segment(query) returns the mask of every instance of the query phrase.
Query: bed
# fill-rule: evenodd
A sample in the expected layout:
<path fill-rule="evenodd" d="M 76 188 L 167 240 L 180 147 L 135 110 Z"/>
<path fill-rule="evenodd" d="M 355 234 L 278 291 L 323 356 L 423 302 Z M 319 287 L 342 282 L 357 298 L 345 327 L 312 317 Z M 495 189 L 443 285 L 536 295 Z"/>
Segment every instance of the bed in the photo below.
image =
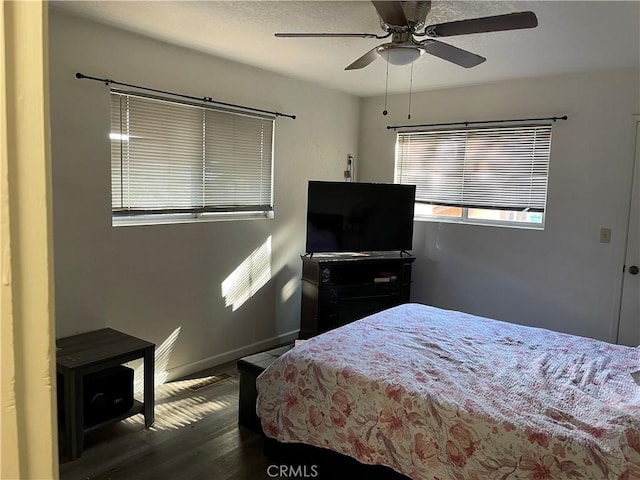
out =
<path fill-rule="evenodd" d="M 312 338 L 290 350 L 257 377 L 257 410 L 265 435 L 280 442 L 312 445 L 352 457 L 364 464 L 385 465 L 412 479 L 467 480 L 502 479 L 562 480 L 567 479 L 640 479 L 640 388 L 629 374 L 640 369 L 640 349 L 504 322 L 418 304 L 405 304 L 376 314 Z"/>

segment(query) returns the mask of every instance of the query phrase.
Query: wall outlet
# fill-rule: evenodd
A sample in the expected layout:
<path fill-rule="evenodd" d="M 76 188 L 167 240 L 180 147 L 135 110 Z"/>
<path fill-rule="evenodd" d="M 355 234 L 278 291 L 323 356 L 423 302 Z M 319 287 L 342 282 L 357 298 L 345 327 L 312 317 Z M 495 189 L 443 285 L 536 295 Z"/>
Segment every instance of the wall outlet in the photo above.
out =
<path fill-rule="evenodd" d="M 611 230 L 610 228 L 606 228 L 602 227 L 600 231 L 600 243 L 610 243 L 611 237 Z"/>

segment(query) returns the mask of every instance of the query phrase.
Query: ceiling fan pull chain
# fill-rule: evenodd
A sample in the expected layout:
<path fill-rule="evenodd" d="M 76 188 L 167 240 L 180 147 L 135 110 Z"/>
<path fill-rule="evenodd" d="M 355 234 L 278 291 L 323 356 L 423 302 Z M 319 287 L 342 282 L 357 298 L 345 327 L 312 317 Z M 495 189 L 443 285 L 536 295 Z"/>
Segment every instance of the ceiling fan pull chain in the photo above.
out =
<path fill-rule="evenodd" d="M 409 96 L 408 115 L 407 119 L 411 119 L 411 111 L 412 91 L 413 71 L 413 63 L 411 64 L 410 73 L 410 81 Z"/>
<path fill-rule="evenodd" d="M 385 92 L 384 105 L 383 116 L 385 116 L 388 114 L 387 107 L 388 87 L 388 82 L 389 64 L 388 60 L 389 54 L 388 50 L 386 51 L 387 55 L 386 73 L 385 88 Z"/>

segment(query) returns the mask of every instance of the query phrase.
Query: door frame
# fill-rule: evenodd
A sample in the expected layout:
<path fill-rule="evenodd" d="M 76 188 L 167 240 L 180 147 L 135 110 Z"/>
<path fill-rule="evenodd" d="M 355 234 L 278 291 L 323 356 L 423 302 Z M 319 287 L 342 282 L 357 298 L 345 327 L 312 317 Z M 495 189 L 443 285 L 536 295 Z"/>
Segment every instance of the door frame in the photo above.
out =
<path fill-rule="evenodd" d="M 634 192 L 636 169 L 640 169 L 640 113 L 632 115 L 633 124 L 635 128 L 633 160 L 631 167 L 630 183 L 627 214 L 627 224 L 624 237 L 623 256 L 623 267 L 621 270 L 621 279 L 618 303 L 617 314 L 615 320 L 613 340 L 615 343 L 619 343 L 621 320 L 623 304 L 623 296 L 627 264 L 627 254 L 631 223 L 631 217 L 633 196 Z"/>

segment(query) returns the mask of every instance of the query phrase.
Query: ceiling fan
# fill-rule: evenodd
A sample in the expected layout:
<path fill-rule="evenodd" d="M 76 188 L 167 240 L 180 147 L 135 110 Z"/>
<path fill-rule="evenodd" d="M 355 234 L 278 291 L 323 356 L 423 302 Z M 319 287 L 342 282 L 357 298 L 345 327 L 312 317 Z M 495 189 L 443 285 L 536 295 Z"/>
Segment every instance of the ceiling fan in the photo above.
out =
<path fill-rule="evenodd" d="M 381 56 L 393 65 L 408 65 L 418 59 L 422 54 L 427 53 L 466 68 L 477 66 L 487 59 L 483 57 L 432 38 L 418 40 L 414 37 L 444 37 L 480 33 L 532 28 L 538 25 L 537 16 L 532 12 L 528 11 L 448 22 L 425 26 L 426 17 L 431 7 L 431 1 L 371 1 L 380 17 L 381 28 L 386 32 L 382 35 L 371 33 L 275 33 L 276 37 L 300 38 L 305 37 L 353 37 L 381 39 L 391 37 L 391 41 L 375 47 L 346 67 L 345 70 L 352 70 L 364 68 Z"/>

